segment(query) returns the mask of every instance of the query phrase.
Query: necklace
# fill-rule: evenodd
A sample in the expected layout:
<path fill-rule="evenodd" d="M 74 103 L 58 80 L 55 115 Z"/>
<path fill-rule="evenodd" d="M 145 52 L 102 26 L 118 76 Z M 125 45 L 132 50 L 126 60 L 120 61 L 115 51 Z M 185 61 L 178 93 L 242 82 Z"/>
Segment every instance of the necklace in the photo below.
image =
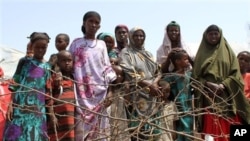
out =
<path fill-rule="evenodd" d="M 84 47 L 87 47 L 92 48 L 96 47 L 97 43 L 97 42 L 96 38 L 94 41 L 85 39 L 85 42 Z M 95 40 L 95 44 L 94 42 Z"/>

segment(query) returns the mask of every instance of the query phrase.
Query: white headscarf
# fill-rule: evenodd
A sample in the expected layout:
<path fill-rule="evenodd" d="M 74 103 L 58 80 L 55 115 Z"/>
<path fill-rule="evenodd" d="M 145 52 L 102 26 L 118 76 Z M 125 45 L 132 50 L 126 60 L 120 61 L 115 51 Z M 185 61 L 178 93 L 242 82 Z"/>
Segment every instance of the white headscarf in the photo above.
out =
<path fill-rule="evenodd" d="M 170 40 L 166 29 L 165 27 L 165 32 L 163 42 L 162 44 L 158 49 L 156 53 L 157 58 L 156 62 L 157 60 L 157 63 L 161 64 L 166 60 L 168 55 L 172 49 L 171 41 Z M 180 47 L 184 49 L 189 55 L 190 56 L 192 56 L 190 49 L 187 47 L 182 39 L 181 32 L 180 33 Z"/>

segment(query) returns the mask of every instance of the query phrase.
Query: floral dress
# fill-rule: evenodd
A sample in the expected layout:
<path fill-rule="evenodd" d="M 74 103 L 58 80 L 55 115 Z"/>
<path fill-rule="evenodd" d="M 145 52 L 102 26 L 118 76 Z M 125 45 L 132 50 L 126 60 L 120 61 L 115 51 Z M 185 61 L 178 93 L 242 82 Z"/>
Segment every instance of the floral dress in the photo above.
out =
<path fill-rule="evenodd" d="M 13 113 L 12 120 L 7 122 L 4 135 L 4 140 L 9 141 L 9 140 L 14 141 L 44 141 L 48 140 L 46 121 L 45 99 L 46 97 L 46 84 L 50 77 L 50 65 L 47 63 L 38 61 L 34 59 L 27 58 L 22 60 L 21 65 L 17 69 L 13 77 L 13 78 L 17 85 L 10 85 L 10 89 L 15 92 L 12 97 L 13 103 Z"/>

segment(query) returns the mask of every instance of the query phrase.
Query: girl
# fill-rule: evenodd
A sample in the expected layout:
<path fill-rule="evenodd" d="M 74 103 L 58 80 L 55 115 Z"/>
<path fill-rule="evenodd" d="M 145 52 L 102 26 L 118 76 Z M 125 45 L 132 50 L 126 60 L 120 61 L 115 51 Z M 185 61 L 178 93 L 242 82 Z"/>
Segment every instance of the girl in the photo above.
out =
<path fill-rule="evenodd" d="M 95 38 L 96 33 L 100 27 L 101 18 L 98 12 L 93 11 L 89 11 L 83 16 L 83 20 L 82 31 L 85 36 L 78 38 L 73 41 L 69 49 L 73 56 L 74 66 L 74 76 L 76 81 L 77 99 L 76 104 L 83 108 L 77 108 L 76 115 L 77 120 L 76 131 L 76 140 L 78 141 L 93 140 L 98 138 L 102 138 L 102 140 L 106 140 L 105 134 L 109 134 L 107 130 L 109 126 L 107 118 L 104 116 L 107 116 L 106 108 L 110 105 L 108 98 L 110 93 L 108 92 L 109 84 L 116 79 L 116 75 L 111 66 L 108 55 L 106 46 L 104 41 L 98 40 Z"/>
<path fill-rule="evenodd" d="M 193 124 L 193 119 L 191 115 L 192 106 L 192 102 L 191 89 L 189 84 L 190 82 L 191 71 L 185 71 L 189 68 L 190 64 L 190 61 L 189 63 L 190 58 L 186 51 L 181 48 L 174 48 L 170 52 L 166 61 L 162 67 L 163 67 L 162 73 L 172 73 L 170 74 L 166 74 L 164 78 L 164 80 L 168 82 L 170 85 L 170 95 L 168 99 L 174 101 L 177 108 L 178 112 L 183 112 L 177 116 L 180 118 L 176 121 L 175 125 L 178 132 L 183 132 L 190 135 L 192 134 Z M 177 141 L 188 141 L 191 139 L 190 138 L 184 135 L 178 134 L 177 135 Z M 173 71 L 169 72 L 168 71 L 169 66 L 171 63 L 169 62 L 172 62 L 173 66 Z"/>
<path fill-rule="evenodd" d="M 112 58 L 117 58 L 117 51 L 115 49 L 115 38 L 109 33 L 102 33 L 99 37 L 98 39 L 103 40 L 106 44 L 108 52 L 109 57 Z"/>
<path fill-rule="evenodd" d="M 11 80 L 6 80 L 4 77 L 4 72 L 2 68 L 0 66 L 0 139 L 1 141 L 3 140 L 4 126 L 5 128 L 6 119 L 6 115 L 9 103 L 10 103 L 11 93 L 8 88 L 10 81 Z"/>
<path fill-rule="evenodd" d="M 72 72 L 73 70 L 73 57 L 69 51 L 63 50 L 64 51 L 60 51 L 57 55 L 57 64 L 63 77 L 59 79 L 55 78 L 57 77 L 52 77 L 52 81 L 53 97 L 59 99 L 58 101 L 54 99 L 53 106 L 53 112 L 55 113 L 56 117 L 53 115 L 52 119 L 48 122 L 48 131 L 50 138 L 50 140 L 54 141 L 59 139 L 60 140 L 74 141 L 75 140 L 74 125 L 75 124 L 74 119 L 74 112 L 75 114 L 74 105 L 71 103 L 75 104 L 74 84 Z M 52 122 L 53 118 L 57 122 L 55 123 Z M 55 134 L 55 130 L 58 132 L 56 133 Z M 57 129 L 54 129 L 55 126 L 56 128 Z M 53 125 L 55 124 L 56 126 Z"/>
<path fill-rule="evenodd" d="M 240 67 L 240 71 L 242 75 L 244 82 L 244 93 L 249 102 L 250 102 L 250 76 L 249 69 L 250 71 L 250 52 L 246 51 L 243 51 L 239 53 L 237 57 L 239 62 Z"/>
<path fill-rule="evenodd" d="M 4 140 L 27 141 L 25 140 L 47 141 L 48 139 L 46 124 L 45 101 L 46 91 L 47 93 L 46 84 L 47 80 L 49 80 L 50 76 L 50 65 L 44 60 L 44 56 L 46 52 L 50 37 L 45 33 L 36 33 L 31 38 L 31 45 L 34 53 L 33 58 L 29 58 L 23 59 L 24 62 L 17 69 L 13 77 L 14 83 L 9 86 L 9 88 L 12 92 L 12 104 L 10 104 L 7 115 L 9 120 L 5 128 Z"/>

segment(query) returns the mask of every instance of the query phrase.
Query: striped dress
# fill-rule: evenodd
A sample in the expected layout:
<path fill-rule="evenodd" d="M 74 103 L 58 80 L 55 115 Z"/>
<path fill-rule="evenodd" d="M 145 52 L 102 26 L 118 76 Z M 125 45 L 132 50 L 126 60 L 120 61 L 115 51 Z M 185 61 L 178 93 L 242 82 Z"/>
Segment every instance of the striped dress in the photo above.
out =
<path fill-rule="evenodd" d="M 60 93 L 53 94 L 54 98 L 58 99 L 53 101 L 54 112 L 58 121 L 58 125 L 56 126 L 54 126 L 54 125 L 51 119 L 48 120 L 48 133 L 51 141 L 56 141 L 57 139 L 61 141 L 74 141 L 75 139 L 74 123 L 75 124 L 74 118 L 75 120 L 74 115 L 75 109 L 73 104 L 75 103 L 74 87 L 74 83 L 73 81 L 68 79 L 63 79 L 61 87 L 62 85 L 61 91 L 62 93 L 58 92 Z M 54 127 L 56 127 L 56 131 L 55 133 L 55 129 Z"/>

